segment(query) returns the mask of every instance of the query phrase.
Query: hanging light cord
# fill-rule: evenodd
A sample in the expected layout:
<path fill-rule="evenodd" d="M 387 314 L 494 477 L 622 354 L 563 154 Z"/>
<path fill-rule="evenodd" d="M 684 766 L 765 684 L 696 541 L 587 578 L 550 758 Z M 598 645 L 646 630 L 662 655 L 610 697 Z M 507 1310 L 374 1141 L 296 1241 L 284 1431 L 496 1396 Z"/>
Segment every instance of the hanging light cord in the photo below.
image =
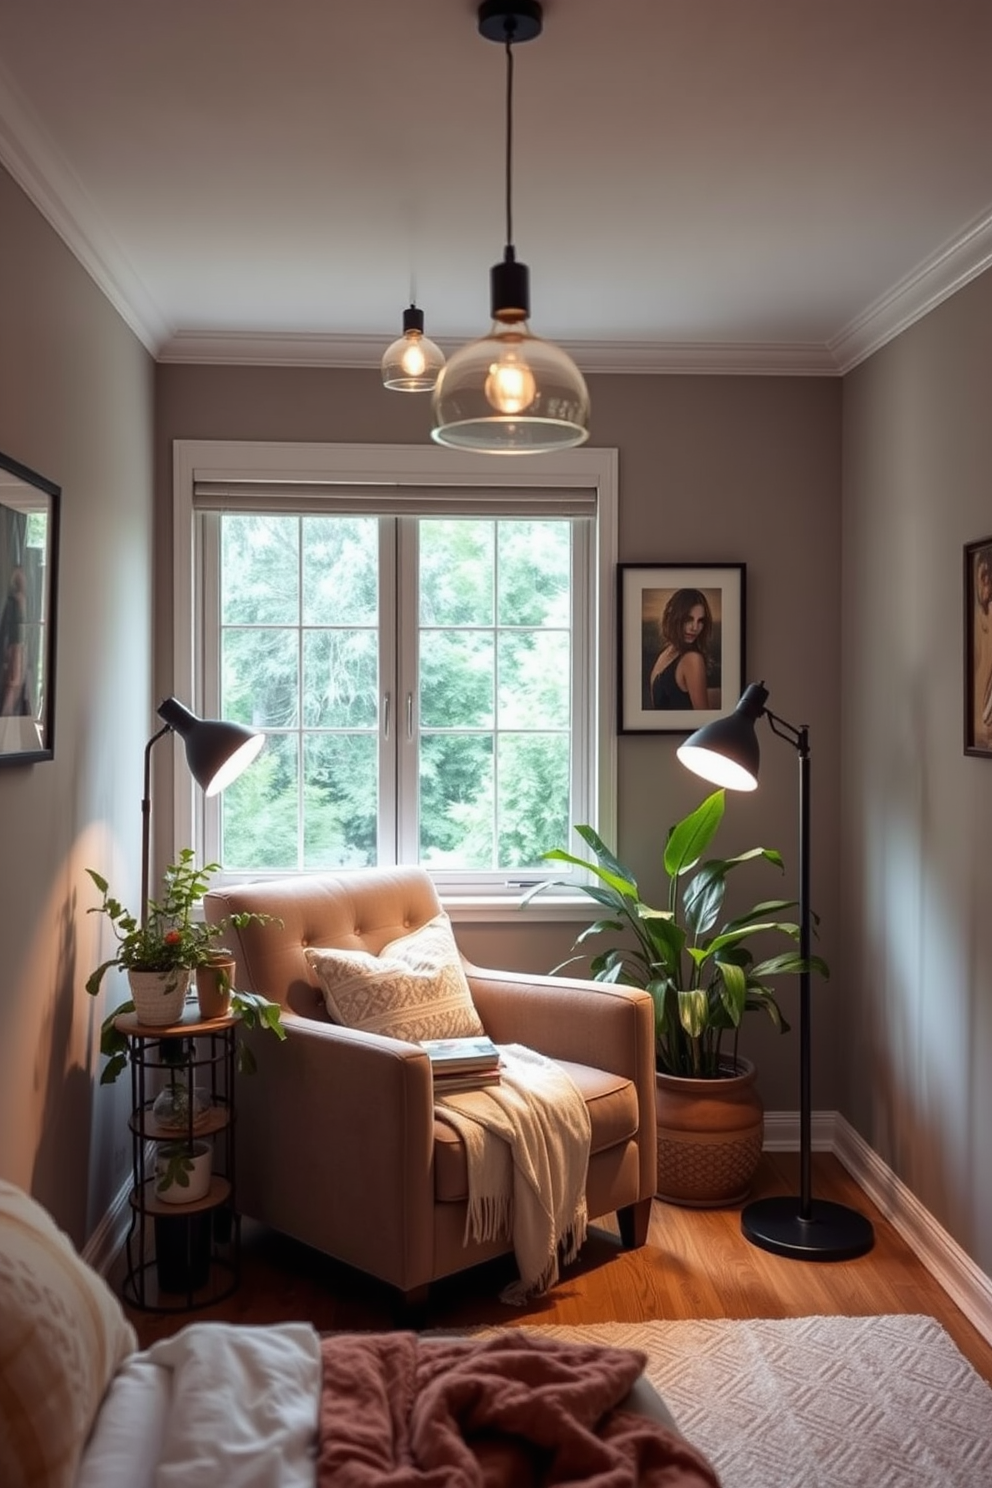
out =
<path fill-rule="evenodd" d="M 514 60 L 512 50 L 513 35 L 516 29 L 516 17 L 511 15 L 506 18 L 506 39 L 505 46 L 507 62 L 506 77 L 506 145 L 505 168 L 506 194 L 506 246 L 513 258 L 512 200 L 512 164 L 513 118 L 512 108 Z"/>

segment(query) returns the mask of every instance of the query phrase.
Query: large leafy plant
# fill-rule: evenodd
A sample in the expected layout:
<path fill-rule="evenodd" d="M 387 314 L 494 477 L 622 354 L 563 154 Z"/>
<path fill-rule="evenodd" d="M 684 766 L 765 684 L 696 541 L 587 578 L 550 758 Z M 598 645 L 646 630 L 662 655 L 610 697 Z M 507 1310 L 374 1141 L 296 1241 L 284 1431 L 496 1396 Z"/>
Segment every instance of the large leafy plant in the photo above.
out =
<path fill-rule="evenodd" d="M 758 959 L 750 942 L 773 934 L 798 943 L 799 925 L 779 918 L 795 901 L 767 900 L 718 926 L 730 871 L 762 859 L 785 871 L 780 853 L 760 846 L 730 858 L 702 859 L 724 817 L 725 791 L 717 790 L 669 831 L 662 860 L 669 887 L 665 908 L 653 908 L 642 900 L 634 876 L 614 855 L 591 826 L 581 825 L 574 829 L 596 855 L 593 861 L 558 848 L 546 853 L 543 858 L 583 867 L 595 878 L 581 889 L 608 912 L 578 935 L 573 950 L 601 936 L 628 932 L 628 941 L 601 951 L 584 950 L 554 969 L 558 971 L 586 960 L 594 980 L 644 987 L 655 1003 L 656 1063 L 660 1072 L 696 1078 L 719 1078 L 735 1072 L 740 1025 L 746 1011 L 765 1011 L 780 1032 L 789 1031 L 768 979 L 809 969 L 828 977 L 828 967 L 821 957 L 813 956 L 806 961 L 792 948 Z M 528 899 L 551 885 L 543 883 Z"/>

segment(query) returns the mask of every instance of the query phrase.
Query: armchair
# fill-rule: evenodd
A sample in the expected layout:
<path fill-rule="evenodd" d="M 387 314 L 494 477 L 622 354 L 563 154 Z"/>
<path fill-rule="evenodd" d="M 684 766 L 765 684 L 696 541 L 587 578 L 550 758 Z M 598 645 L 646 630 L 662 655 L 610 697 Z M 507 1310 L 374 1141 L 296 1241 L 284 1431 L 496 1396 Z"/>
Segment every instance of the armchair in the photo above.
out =
<path fill-rule="evenodd" d="M 394 1286 L 411 1302 L 423 1302 L 430 1283 L 512 1249 L 509 1240 L 464 1244 L 468 1177 L 464 1148 L 450 1127 L 434 1120 L 430 1063 L 420 1046 L 331 1023 L 305 957 L 307 945 L 364 950 L 373 953 L 431 920 L 442 909 L 428 873 L 409 867 L 264 881 L 209 891 L 203 904 L 209 921 L 243 910 L 280 917 L 283 926 L 253 924 L 225 936 L 237 958 L 237 985 L 281 1003 L 286 1042 L 249 1035 L 258 1071 L 239 1088 L 238 1208 L 243 1213 Z M 624 1245 L 644 1244 L 656 1176 L 656 1143 L 653 1003 L 644 991 L 579 980 L 478 968 L 463 959 L 472 997 L 487 1034 L 498 1043 L 520 1042 L 564 1064 L 586 1099 L 593 1129 L 586 1193 L 590 1219 L 616 1212 Z"/>

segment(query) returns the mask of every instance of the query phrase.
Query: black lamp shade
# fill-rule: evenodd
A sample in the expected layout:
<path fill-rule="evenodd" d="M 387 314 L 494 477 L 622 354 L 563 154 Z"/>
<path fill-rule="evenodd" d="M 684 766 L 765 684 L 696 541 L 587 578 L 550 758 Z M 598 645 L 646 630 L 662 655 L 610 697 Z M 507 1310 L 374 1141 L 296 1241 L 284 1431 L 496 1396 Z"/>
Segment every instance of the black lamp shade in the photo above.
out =
<path fill-rule="evenodd" d="M 760 752 L 755 725 L 764 712 L 768 693 L 761 683 L 746 687 L 733 713 L 704 725 L 689 736 L 677 750 L 677 757 L 690 770 L 719 786 L 739 790 L 752 790 L 756 788 L 759 774 Z"/>
<path fill-rule="evenodd" d="M 200 719 L 173 697 L 169 697 L 158 707 L 158 714 L 184 741 L 187 763 L 191 774 L 206 796 L 213 796 L 226 788 L 257 756 L 265 742 L 265 734 L 235 723 L 220 720 Z"/>

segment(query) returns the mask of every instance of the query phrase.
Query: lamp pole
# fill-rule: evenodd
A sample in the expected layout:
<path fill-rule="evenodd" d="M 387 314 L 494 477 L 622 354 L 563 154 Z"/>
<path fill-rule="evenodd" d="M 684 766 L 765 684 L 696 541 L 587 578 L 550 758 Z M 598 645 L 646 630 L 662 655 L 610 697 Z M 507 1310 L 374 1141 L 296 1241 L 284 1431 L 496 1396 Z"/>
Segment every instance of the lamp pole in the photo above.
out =
<path fill-rule="evenodd" d="M 757 786 L 760 752 L 754 725 L 764 715 L 772 731 L 792 745 L 799 759 L 799 980 L 800 1002 L 799 1038 L 800 1054 L 800 1196 L 773 1196 L 745 1205 L 741 1217 L 742 1234 L 752 1243 L 782 1256 L 811 1260 L 837 1260 L 853 1258 L 870 1250 L 874 1242 L 873 1226 L 865 1216 L 846 1206 L 812 1198 L 811 1032 L 810 787 L 811 776 L 809 728 L 788 723 L 765 707 L 768 694 L 762 682 L 747 686 L 733 713 L 701 726 L 676 751 L 683 765 L 705 778 L 732 789 L 752 790 Z"/>
<path fill-rule="evenodd" d="M 799 1027 L 800 1081 L 800 1195 L 769 1197 L 746 1205 L 741 1214 L 741 1230 L 748 1241 L 773 1253 L 798 1259 L 835 1260 L 855 1258 L 871 1249 L 875 1239 L 871 1221 L 854 1209 L 828 1201 L 812 1199 L 811 1005 L 810 816 L 811 763 L 808 725 L 791 725 L 765 708 L 764 712 L 772 731 L 795 747 L 799 762 L 799 945 L 802 968 L 799 975 L 800 1017 Z"/>
<path fill-rule="evenodd" d="M 150 777 L 150 762 L 152 749 L 155 743 L 167 733 L 172 731 L 172 724 L 166 723 L 145 745 L 142 807 L 142 837 L 141 860 L 142 875 L 141 886 L 141 923 L 143 928 L 147 926 L 149 889 L 150 822 L 151 808 Z"/>

